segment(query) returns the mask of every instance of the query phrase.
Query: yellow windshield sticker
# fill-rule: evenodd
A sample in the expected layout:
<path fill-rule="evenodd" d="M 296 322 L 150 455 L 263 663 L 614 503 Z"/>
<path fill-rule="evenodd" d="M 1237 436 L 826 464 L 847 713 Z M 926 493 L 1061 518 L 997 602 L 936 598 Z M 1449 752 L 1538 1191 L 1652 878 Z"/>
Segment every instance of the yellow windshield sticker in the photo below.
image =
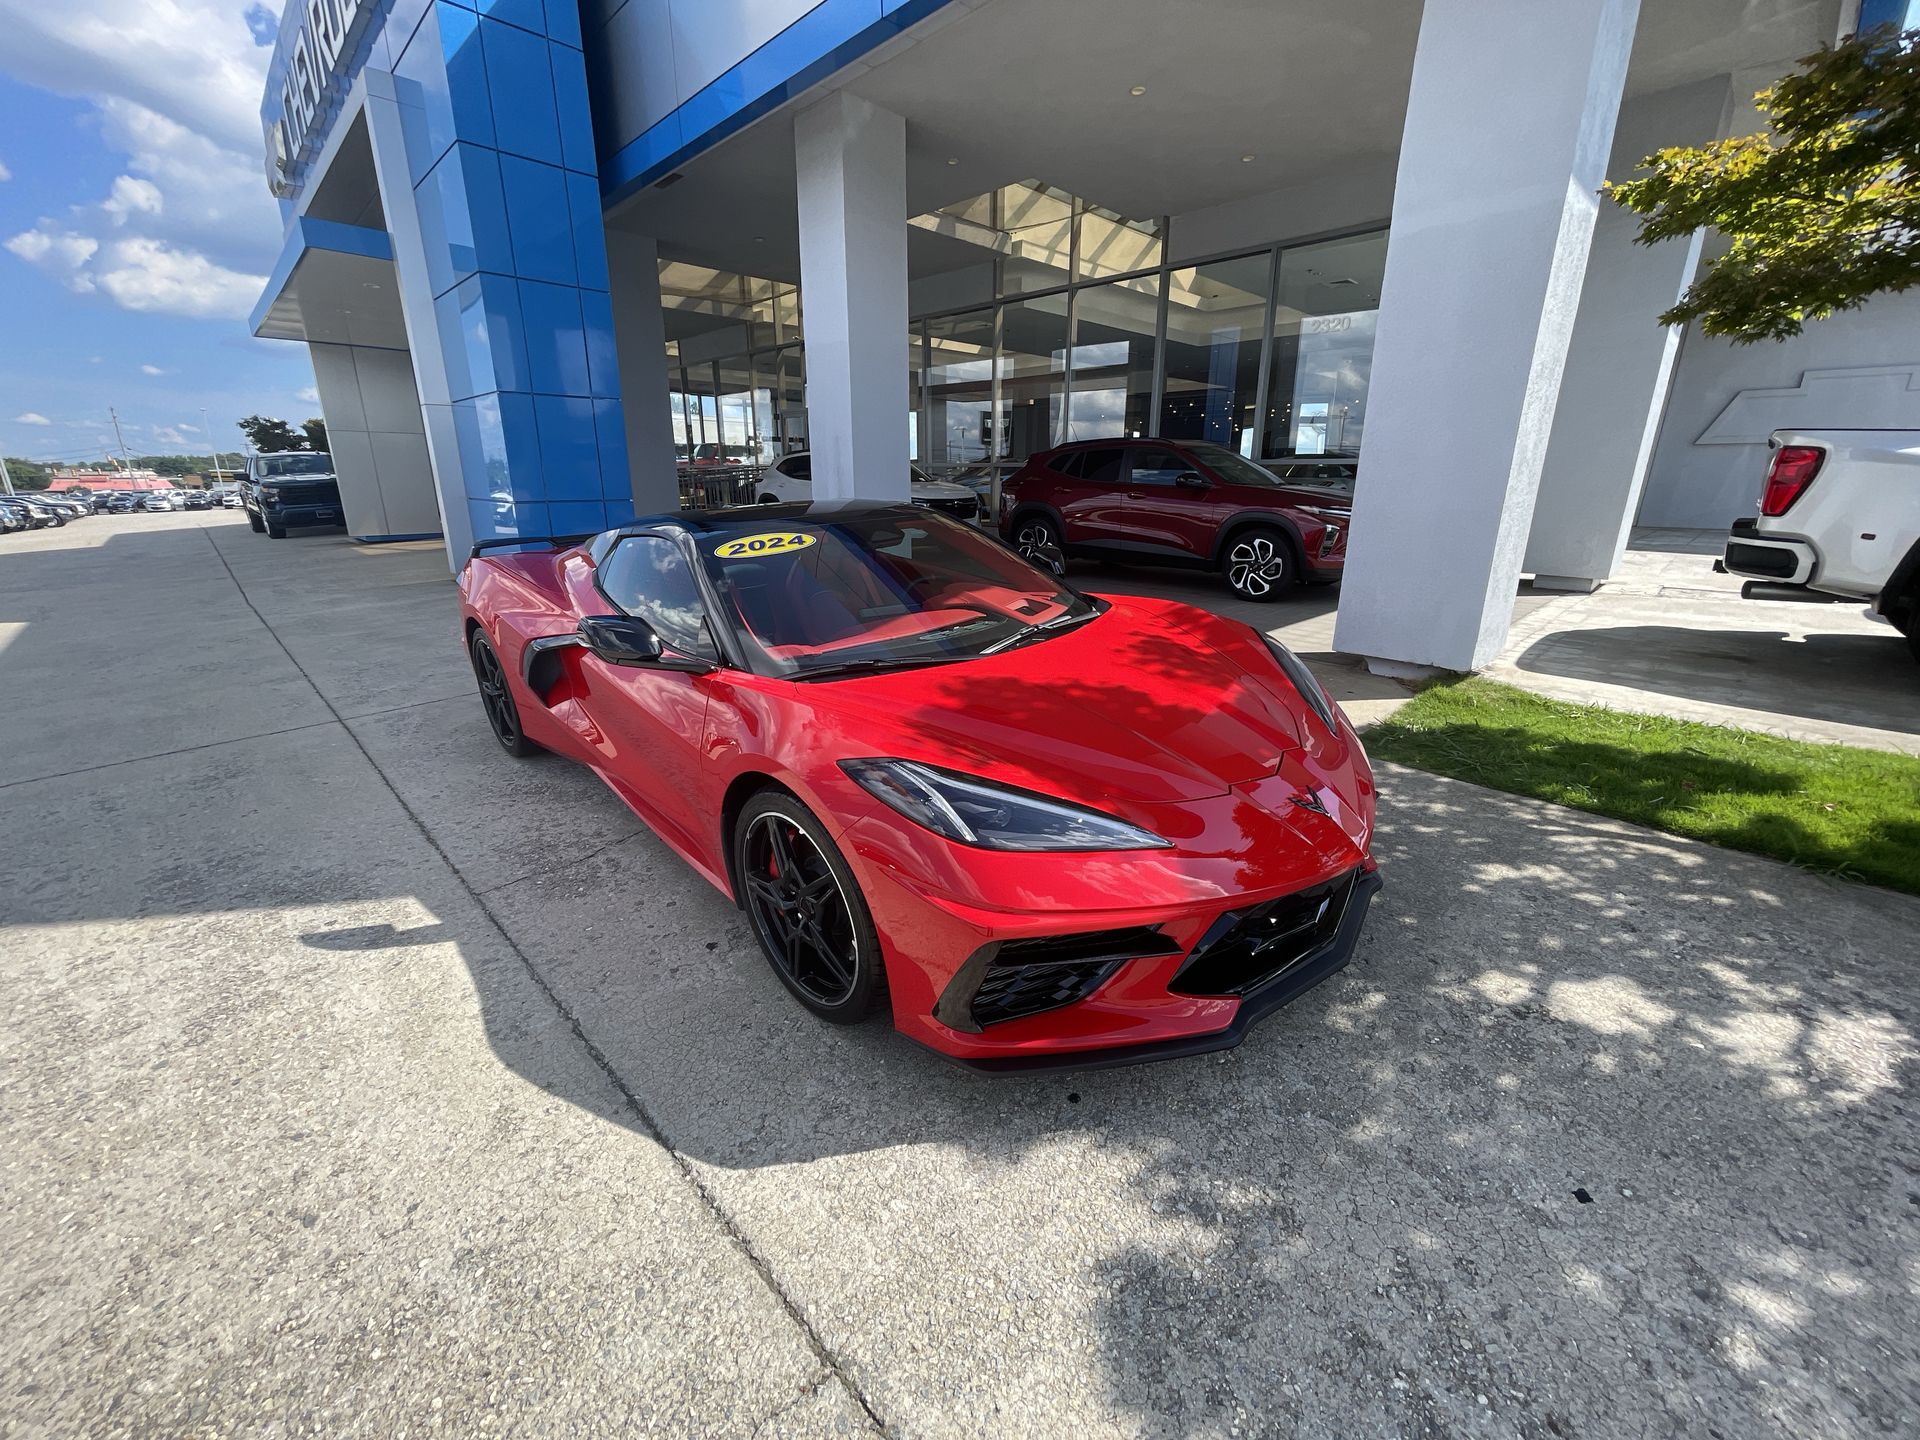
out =
<path fill-rule="evenodd" d="M 720 559 L 750 558 L 788 553 L 811 547 L 817 543 L 817 535 L 800 532 L 768 532 L 725 542 L 717 547 L 714 553 Z"/>

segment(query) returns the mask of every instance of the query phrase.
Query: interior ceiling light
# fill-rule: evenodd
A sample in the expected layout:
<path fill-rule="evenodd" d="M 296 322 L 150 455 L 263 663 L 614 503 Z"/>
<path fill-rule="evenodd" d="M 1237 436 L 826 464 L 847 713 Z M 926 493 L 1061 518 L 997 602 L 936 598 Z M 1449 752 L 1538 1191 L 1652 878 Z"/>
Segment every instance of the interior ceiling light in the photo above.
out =
<path fill-rule="evenodd" d="M 1251 154 L 1250 154 L 1244 154 L 1241 158 L 1242 163 L 1252 163 L 1257 157 Z"/>
<path fill-rule="evenodd" d="M 1147 88 L 1143 85 L 1135 85 L 1130 89 L 1130 94 L 1135 97 L 1145 96 Z"/>

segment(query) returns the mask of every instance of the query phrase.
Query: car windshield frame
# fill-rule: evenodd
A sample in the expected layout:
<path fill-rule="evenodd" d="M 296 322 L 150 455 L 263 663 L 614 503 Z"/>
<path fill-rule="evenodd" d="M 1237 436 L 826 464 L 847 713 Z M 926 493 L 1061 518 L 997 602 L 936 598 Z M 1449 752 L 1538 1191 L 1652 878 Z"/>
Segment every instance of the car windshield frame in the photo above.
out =
<path fill-rule="evenodd" d="M 1033 565 L 989 535 L 924 507 L 890 506 L 817 516 L 747 515 L 679 532 L 709 607 L 708 621 L 728 664 L 769 679 L 805 682 L 957 663 L 1054 638 L 1105 612 L 1107 605 Z M 853 627 L 840 635 L 808 634 L 787 573 L 764 567 L 795 564 L 810 551 L 816 552 L 801 588 L 812 609 Z M 715 552 L 728 543 L 777 533 L 814 537 L 783 555 L 719 557 Z M 844 603 L 856 587 L 880 604 L 856 608 Z M 820 580 L 819 566 L 832 565 L 831 583 Z M 935 573 L 951 581 L 946 587 L 926 582 Z M 764 593 L 777 582 L 786 588 L 777 598 Z M 1010 597 L 1004 607 L 989 603 L 988 596 Z M 916 557 L 911 548 L 931 542 L 931 547 Z"/>
<path fill-rule="evenodd" d="M 295 478 L 321 478 L 334 474 L 330 454 L 322 452 L 288 452 L 274 455 L 261 457 L 262 470 L 259 478 L 263 480 Z M 302 468 L 294 469 L 280 469 L 281 465 L 295 461 L 313 462 Z"/>

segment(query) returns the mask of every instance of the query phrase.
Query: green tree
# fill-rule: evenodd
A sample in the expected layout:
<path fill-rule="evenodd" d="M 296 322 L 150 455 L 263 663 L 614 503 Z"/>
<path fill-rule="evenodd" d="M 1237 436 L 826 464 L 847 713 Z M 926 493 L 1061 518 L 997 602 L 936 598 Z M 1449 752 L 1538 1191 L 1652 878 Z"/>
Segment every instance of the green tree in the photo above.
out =
<path fill-rule="evenodd" d="M 290 426 L 285 420 L 257 415 L 251 415 L 236 422 L 253 449 L 260 453 L 277 453 L 307 449 L 305 437 Z"/>
<path fill-rule="evenodd" d="M 1744 343 L 1797 336 L 1806 322 L 1858 307 L 1875 295 L 1920 286 L 1920 30 L 1900 32 L 1889 25 L 1802 58 L 1802 69 L 1755 98 L 1773 130 L 1702 146 L 1663 149 L 1644 161 L 1645 176 L 1606 187 L 1614 200 L 1645 219 L 1637 240 L 1649 245 L 1711 227 L 1731 242 L 1727 252 L 1711 260 L 1681 301 L 1659 318 L 1670 326 L 1698 320 L 1704 332 Z"/>
<path fill-rule="evenodd" d="M 326 426 L 322 418 L 310 418 L 304 422 L 301 428 L 304 434 L 307 448 L 316 452 L 325 452 L 329 450 Z"/>
<path fill-rule="evenodd" d="M 42 464 L 21 458 L 5 457 L 6 470 L 16 490 L 39 490 L 48 488 L 50 480 L 50 468 Z"/>

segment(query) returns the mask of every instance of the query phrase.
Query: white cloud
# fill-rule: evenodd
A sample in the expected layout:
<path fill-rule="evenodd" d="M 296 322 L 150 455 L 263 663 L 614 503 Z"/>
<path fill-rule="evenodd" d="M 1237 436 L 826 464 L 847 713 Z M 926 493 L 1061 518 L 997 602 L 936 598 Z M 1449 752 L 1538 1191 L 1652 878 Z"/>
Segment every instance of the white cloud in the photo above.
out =
<path fill-rule="evenodd" d="M 153 426 L 152 432 L 156 440 L 160 443 L 186 447 L 193 443 L 188 435 L 182 432 L 195 428 L 190 426 Z"/>
<path fill-rule="evenodd" d="M 141 364 L 140 369 L 142 374 L 152 377 L 158 377 L 173 373 L 168 370 L 151 364 Z"/>
<path fill-rule="evenodd" d="M 317 405 L 321 402 L 319 393 L 316 386 L 308 386 L 296 392 L 296 398 L 306 403 Z"/>
<path fill-rule="evenodd" d="M 15 417 L 15 423 L 33 426 L 49 426 L 53 423 L 46 417 L 35 412 L 26 412 Z"/>
<path fill-rule="evenodd" d="M 138 238 L 114 242 L 91 272 L 99 288 L 127 310 L 207 318 L 245 319 L 264 287 L 266 277 L 238 272 L 216 264 L 197 252 L 174 250 L 159 240 Z"/>
<path fill-rule="evenodd" d="M 91 0 L 79 5 L 43 0 L 0 0 L 0 68 L 33 85 L 93 102 L 103 143 L 126 159 L 103 197 L 76 202 L 64 216 L 45 217 L 5 245 L 16 256 L 44 267 L 77 292 L 98 291 L 126 308 L 192 315 L 245 316 L 281 241 L 279 212 L 267 191 L 258 111 L 270 51 L 255 42 L 263 23 L 234 0 Z M 242 281 L 255 287 L 245 306 L 235 298 Z"/>
<path fill-rule="evenodd" d="M 10 181 L 13 177 L 12 173 L 4 162 L 0 162 L 0 182 Z"/>
<path fill-rule="evenodd" d="M 159 215 L 164 210 L 164 201 L 161 190 L 153 182 L 121 174 L 113 183 L 108 198 L 101 203 L 100 208 L 115 226 L 124 226 L 129 217 L 137 213 Z"/>

